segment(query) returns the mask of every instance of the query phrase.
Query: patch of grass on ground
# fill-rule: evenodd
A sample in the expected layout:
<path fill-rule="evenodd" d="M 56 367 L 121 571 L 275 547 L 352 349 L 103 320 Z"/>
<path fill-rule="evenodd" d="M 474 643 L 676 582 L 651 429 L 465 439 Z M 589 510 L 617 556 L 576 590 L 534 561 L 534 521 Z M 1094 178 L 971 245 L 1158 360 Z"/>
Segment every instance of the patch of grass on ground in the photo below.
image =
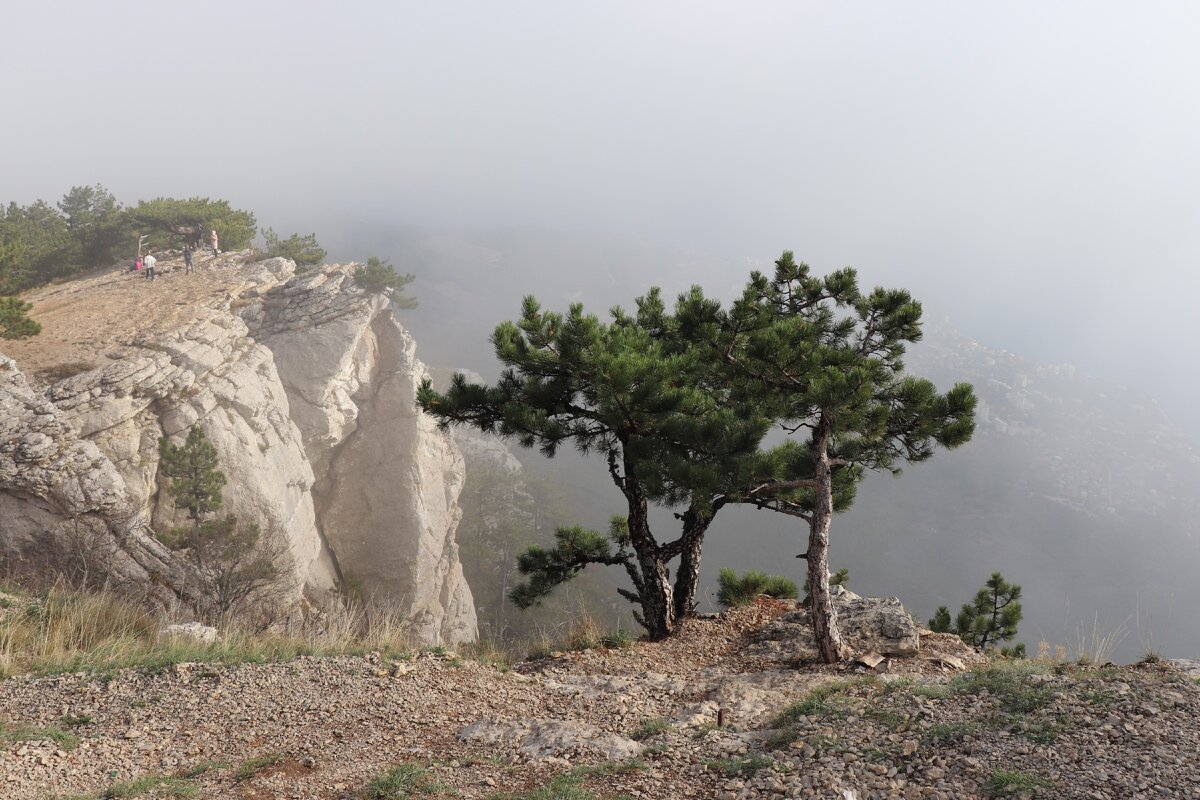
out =
<path fill-rule="evenodd" d="M 187 779 L 193 779 L 201 776 L 212 770 L 226 769 L 230 766 L 227 762 L 210 760 L 197 764 L 192 767 L 188 768 L 181 773 L 180 777 Z"/>
<path fill-rule="evenodd" d="M 656 718 L 648 719 L 632 730 L 628 734 L 629 738 L 639 741 L 642 741 L 667 731 L 671 728 L 670 723 L 664 718 L 658 717 Z"/>
<path fill-rule="evenodd" d="M 737 775 L 745 776 L 750 775 L 761 769 L 770 768 L 775 764 L 774 760 L 760 753 L 752 753 L 745 756 L 706 761 L 705 765 L 730 777 Z"/>
<path fill-rule="evenodd" d="M 1029 678 L 1036 674 L 1048 674 L 1049 668 L 1036 662 L 1020 660 L 998 662 L 976 671 L 967 673 L 954 679 L 949 685 L 950 691 L 956 694 L 978 693 L 985 689 L 992 695 L 998 698 L 1004 711 L 1014 714 L 1030 713 L 1049 705 L 1053 698 L 1053 690 L 1048 686 L 1031 684 Z"/>
<path fill-rule="evenodd" d="M 61 725 L 72 728 L 84 726 L 93 723 L 93 718 L 89 715 L 84 714 L 82 715 L 64 715 L 59 721 Z"/>
<path fill-rule="evenodd" d="M 585 779 L 615 775 L 646 768 L 646 763 L 636 759 L 617 762 L 606 762 L 599 764 L 578 767 L 567 773 L 553 777 L 545 785 L 520 793 L 496 793 L 489 796 L 488 800 L 601 800 L 609 795 L 598 796 L 583 785 Z M 622 800 L 627 796 L 619 795 L 611 800 Z"/>
<path fill-rule="evenodd" d="M 409 762 L 397 765 L 372 781 L 367 788 L 365 797 L 369 800 L 406 800 L 412 797 L 437 795 L 443 792 L 446 787 L 435 780 L 426 766 L 419 763 Z"/>
<path fill-rule="evenodd" d="M 131 781 L 114 784 L 100 794 L 101 800 L 117 800 L 125 798 L 134 798 L 153 793 L 157 796 L 177 798 L 188 798 L 197 797 L 199 793 L 198 787 L 183 779 L 172 777 L 156 775 L 148 775 Z"/>
<path fill-rule="evenodd" d="M 0 742 L 54 741 L 63 749 L 72 749 L 78 745 L 79 740 L 77 736 L 54 725 L 41 727 L 0 722 Z"/>
<path fill-rule="evenodd" d="M 982 730 L 983 726 L 976 722 L 950 722 L 936 725 L 929 729 L 923 737 L 926 743 L 939 745 L 943 745 L 959 741 Z"/>
<path fill-rule="evenodd" d="M 996 770 L 982 788 L 985 794 L 993 797 L 1055 786 L 1053 782 L 1033 774 L 1016 771 Z"/>
<path fill-rule="evenodd" d="M 828 716 L 833 715 L 845 716 L 849 713 L 844 703 L 838 699 L 858 686 L 874 686 L 878 680 L 871 677 L 858 677 L 849 679 L 829 681 L 815 687 L 804 697 L 788 706 L 772 724 L 780 731 L 768 744 L 775 749 L 788 745 L 800 736 L 797 724 L 801 717 Z"/>
<path fill-rule="evenodd" d="M 243 781 L 253 776 L 259 772 L 267 768 L 275 765 L 282 761 L 284 757 L 281 753 L 270 753 L 248 759 L 239 765 L 234 774 L 234 778 L 235 782 Z"/>

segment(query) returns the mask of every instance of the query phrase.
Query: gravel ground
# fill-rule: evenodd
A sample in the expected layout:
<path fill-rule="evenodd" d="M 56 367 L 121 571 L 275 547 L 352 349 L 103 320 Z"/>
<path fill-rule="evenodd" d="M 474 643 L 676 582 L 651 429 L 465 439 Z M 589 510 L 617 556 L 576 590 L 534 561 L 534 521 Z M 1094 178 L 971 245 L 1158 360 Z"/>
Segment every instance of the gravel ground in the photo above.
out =
<path fill-rule="evenodd" d="M 694 798 L 972 798 L 998 795 L 1064 798 L 1200 798 L 1200 681 L 1167 664 L 1089 669 L 1036 664 L 959 673 L 925 660 L 891 660 L 884 674 L 764 661 L 744 655 L 750 635 L 780 611 L 763 603 L 713 620 L 694 620 L 670 643 L 559 654 L 506 671 L 441 652 L 396 659 L 380 656 L 301 659 L 288 663 L 257 665 L 181 665 L 162 672 L 122 671 L 113 676 L 72 675 L 8 679 L 0 688 L 0 798 L 98 797 L 119 784 L 148 776 L 179 779 L 137 796 L 167 797 L 180 786 L 195 787 L 202 798 L 347 800 L 366 797 L 369 783 L 397 764 L 419 764 L 434 786 L 426 796 L 486 798 L 545 785 L 567 774 L 595 797 Z M 800 699 L 804 702 L 780 729 L 779 713 Z M 721 708 L 728 714 L 725 728 L 714 724 Z M 923 651 L 945 642 L 932 636 Z"/>

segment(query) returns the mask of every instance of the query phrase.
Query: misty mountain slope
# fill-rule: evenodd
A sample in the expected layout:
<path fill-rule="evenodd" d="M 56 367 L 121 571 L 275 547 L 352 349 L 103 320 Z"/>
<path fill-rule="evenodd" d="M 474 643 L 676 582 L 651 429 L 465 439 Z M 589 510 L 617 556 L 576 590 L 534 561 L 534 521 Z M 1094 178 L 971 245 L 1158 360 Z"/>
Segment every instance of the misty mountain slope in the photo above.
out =
<path fill-rule="evenodd" d="M 1193 576 L 1200 567 L 1200 452 L 1151 399 L 1067 367 L 1041 364 L 964 337 L 927 308 L 924 340 L 911 348 L 907 361 L 911 373 L 931 378 L 943 390 L 960 380 L 973 383 L 981 402 L 975 440 L 956 452 L 938 452 L 930 462 L 909 467 L 900 479 L 874 474 L 862 486 L 854 508 L 833 520 L 831 562 L 850 569 L 852 589 L 874 595 L 897 594 L 913 612 L 928 616 L 942 603 L 957 611 L 996 569 L 1024 587 L 1026 620 L 1020 638 L 1034 648 L 1039 639 L 1068 644 L 1079 636 L 1080 625 L 1112 629 L 1127 619 L 1129 632 L 1118 656 L 1133 660 L 1149 646 L 1178 657 L 1200 656 L 1200 630 L 1189 609 L 1200 603 L 1200 586 Z M 498 371 L 488 339 L 497 322 L 517 317 L 521 296 L 532 293 L 555 311 L 580 298 L 588 310 L 601 315 L 613 304 L 627 306 L 652 283 L 663 283 L 667 297 L 695 282 L 714 295 L 732 296 L 755 265 L 664 251 L 638 243 L 533 231 L 457 235 L 396 228 L 374 242 L 404 270 L 418 273 L 414 289 L 422 304 L 407 320 L 431 362 L 469 366 L 491 377 Z M 712 604 L 718 567 L 765 569 L 803 578 L 803 534 L 793 520 L 761 511 L 723 510 L 706 540 L 703 584 Z M 600 529 L 624 506 L 601 465 L 564 451 L 551 464 L 534 452 L 518 450 L 519 459 L 538 474 L 587 491 L 572 494 L 579 523 Z M 656 516 L 657 529 L 670 534 L 676 525 L 667 511 Z"/>

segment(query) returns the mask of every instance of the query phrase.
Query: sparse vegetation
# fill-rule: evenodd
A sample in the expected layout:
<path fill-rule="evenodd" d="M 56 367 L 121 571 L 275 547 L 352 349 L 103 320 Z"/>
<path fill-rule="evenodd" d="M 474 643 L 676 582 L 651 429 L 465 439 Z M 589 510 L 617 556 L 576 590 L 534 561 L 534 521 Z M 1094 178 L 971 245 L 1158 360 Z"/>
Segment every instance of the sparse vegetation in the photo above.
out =
<path fill-rule="evenodd" d="M 735 607 L 747 604 L 760 594 L 780 599 L 797 599 L 798 589 L 795 582 L 783 576 L 767 574 L 757 570 L 750 570 L 739 577 L 734 569 L 722 568 L 719 573 L 718 602 L 725 608 Z"/>
<path fill-rule="evenodd" d="M 670 730 L 671 726 L 667 719 L 660 717 L 648 719 L 629 732 L 628 737 L 637 741 L 642 741 Z"/>
<path fill-rule="evenodd" d="M 299 267 L 308 267 L 322 263 L 327 254 L 326 250 L 321 248 L 314 233 L 303 236 L 294 233 L 288 239 L 281 239 L 272 228 L 267 228 L 262 233 L 265 243 L 264 257 L 282 257 L 290 259 Z"/>
<path fill-rule="evenodd" d="M 283 760 L 283 755 L 279 753 L 268 753 L 248 759 L 241 763 L 234 772 L 234 778 L 235 782 L 243 781 L 270 767 L 274 766 Z"/>
<path fill-rule="evenodd" d="M 635 759 L 621 762 L 607 762 L 596 765 L 578 767 L 567 773 L 555 776 L 542 786 L 518 793 L 499 792 L 489 796 L 488 800 L 602 800 L 609 795 L 598 796 L 583 786 L 586 778 L 603 777 L 644 769 L 645 763 Z"/>
<path fill-rule="evenodd" d="M 709 768 L 731 777 L 736 775 L 745 776 L 751 775 L 761 769 L 771 769 L 775 763 L 773 759 L 760 753 L 750 753 L 749 755 L 707 761 L 703 763 Z"/>
<path fill-rule="evenodd" d="M 79 740 L 77 736 L 54 725 L 42 727 L 20 724 L 6 723 L 0 720 L 0 742 L 54 741 L 61 749 L 72 749 L 78 745 Z"/>
<path fill-rule="evenodd" d="M 441 794 L 445 787 L 433 778 L 427 766 L 421 763 L 411 762 L 397 765 L 375 779 L 368 785 L 365 795 L 365 800 L 404 800 L 415 797 Z"/>
<path fill-rule="evenodd" d="M 1053 698 L 1053 692 L 1048 686 L 1032 684 L 1029 679 L 1032 675 L 1049 673 L 1049 667 L 1031 661 L 1002 661 L 993 663 L 982 669 L 967 673 L 954 679 L 947 688 L 953 693 L 978 693 L 985 689 L 1000 701 L 1002 709 L 1010 713 L 1029 713 L 1049 705 Z"/>
<path fill-rule="evenodd" d="M 1016 636 L 1018 624 L 1023 616 L 1020 602 L 1021 586 L 1007 583 L 1000 572 L 995 571 L 979 591 L 973 601 L 962 606 L 951 628 L 949 609 L 940 606 L 928 625 L 935 632 L 955 632 L 968 644 L 982 648 L 997 647 L 1000 642 L 1008 641 Z M 1015 648 L 1005 650 L 1005 655 L 1024 657 L 1025 649 L 1022 644 Z"/>
<path fill-rule="evenodd" d="M 999 796 L 1030 791 L 1040 788 L 1048 788 L 1054 786 L 1054 782 L 1033 774 L 1007 770 L 995 770 L 983 787 L 983 791 L 990 796 Z"/>
<path fill-rule="evenodd" d="M 0 339 L 20 339 L 36 335 L 41 332 L 41 325 L 29 317 L 28 313 L 32 308 L 32 304 L 15 297 L 0 297 Z"/>
<path fill-rule="evenodd" d="M 258 524 L 241 524 L 232 516 L 214 519 L 205 518 L 222 507 L 222 490 L 227 478 L 218 468 L 217 453 L 199 425 L 192 425 L 184 445 L 173 445 L 165 436 L 159 439 L 159 472 L 170 480 L 167 486 L 176 508 L 186 509 L 193 524 L 159 531 L 159 538 L 172 548 L 186 552 L 205 582 L 200 595 L 206 616 L 213 621 L 226 620 L 252 597 L 272 584 L 278 575 L 276 561 L 285 556 L 285 546 L 273 539 L 264 543 Z"/>
<path fill-rule="evenodd" d="M 206 644 L 187 639 L 159 638 L 161 623 L 152 613 L 106 591 L 73 591 L 59 584 L 38 595 L 14 595 L 18 603 L 0 615 L 0 679 L 24 672 L 47 674 L 82 671 L 102 675 L 121 668 L 161 669 L 174 664 L 199 662 L 246 663 L 289 661 L 301 655 L 361 654 L 374 651 L 386 654 L 401 654 L 410 649 L 407 620 L 402 612 L 380 605 L 368 613 L 353 608 L 325 619 L 320 626 L 311 626 L 298 631 L 274 633 L 230 628 L 216 642 Z"/>
<path fill-rule="evenodd" d="M 99 794 L 100 800 L 117 800 L 125 798 L 136 798 L 149 794 L 174 798 L 187 798 L 198 797 L 199 788 L 185 779 L 175 777 L 158 775 L 148 775 L 131 781 L 114 784 Z"/>
<path fill-rule="evenodd" d="M 417 301 L 403 293 L 404 288 L 416 278 L 411 274 L 398 274 L 394 266 L 387 261 L 376 257 L 370 257 L 365 265 L 359 267 L 354 274 L 355 281 L 360 287 L 369 292 L 386 294 L 401 308 L 410 309 L 417 307 Z"/>

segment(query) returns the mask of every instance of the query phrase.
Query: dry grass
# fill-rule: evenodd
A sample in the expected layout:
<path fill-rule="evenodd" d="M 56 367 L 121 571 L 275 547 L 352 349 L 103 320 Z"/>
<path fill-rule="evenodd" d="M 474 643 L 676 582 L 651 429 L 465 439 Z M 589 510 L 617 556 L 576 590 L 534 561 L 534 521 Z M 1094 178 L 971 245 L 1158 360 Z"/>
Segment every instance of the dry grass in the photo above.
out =
<path fill-rule="evenodd" d="M 41 674 L 80 671 L 101 672 L 130 667 L 160 668 L 183 662 L 255 662 L 289 660 L 302 655 L 330 655 L 374 652 L 403 653 L 412 649 L 407 619 L 390 608 L 356 606 L 291 630 L 265 632 L 228 627 L 213 643 L 201 643 L 185 638 L 160 635 L 164 619 L 110 593 L 74 591 L 60 584 L 37 595 L 0 592 L 0 678 L 22 673 Z M 505 661 L 498 656 L 484 660 Z"/>

